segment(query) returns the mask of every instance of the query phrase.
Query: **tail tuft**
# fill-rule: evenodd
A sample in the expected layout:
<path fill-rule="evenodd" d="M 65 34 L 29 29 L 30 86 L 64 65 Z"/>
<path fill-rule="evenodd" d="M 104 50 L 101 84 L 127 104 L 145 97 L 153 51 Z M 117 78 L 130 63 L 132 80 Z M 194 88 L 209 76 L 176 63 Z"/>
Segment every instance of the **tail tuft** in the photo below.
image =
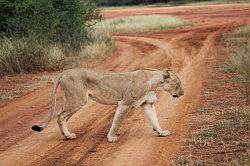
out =
<path fill-rule="evenodd" d="M 33 125 L 35 126 L 32 126 L 32 130 L 39 132 L 41 132 L 44 128 L 41 127 L 37 125 Z"/>

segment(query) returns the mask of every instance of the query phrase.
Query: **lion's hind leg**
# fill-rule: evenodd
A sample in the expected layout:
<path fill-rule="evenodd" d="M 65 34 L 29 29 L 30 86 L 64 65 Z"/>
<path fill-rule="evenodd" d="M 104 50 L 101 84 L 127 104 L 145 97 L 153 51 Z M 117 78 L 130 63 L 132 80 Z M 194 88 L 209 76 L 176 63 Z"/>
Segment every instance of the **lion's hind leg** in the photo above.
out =
<path fill-rule="evenodd" d="M 58 118 L 57 122 L 62 133 L 65 137 L 67 139 L 72 139 L 76 138 L 76 134 L 72 133 L 68 130 L 67 123 L 67 122 L 71 117 L 74 113 L 75 113 L 85 105 L 87 101 L 87 96 L 83 88 L 78 87 L 74 88 L 66 89 L 63 85 L 62 89 L 64 92 L 64 99 L 62 108 L 62 112 L 58 114 Z M 82 93 L 79 93 L 80 92 Z"/>
<path fill-rule="evenodd" d="M 66 101 L 65 101 L 63 105 L 62 112 L 58 114 L 58 119 L 57 121 L 60 129 L 63 135 L 68 139 L 72 139 L 76 138 L 76 136 L 73 132 L 72 134 L 68 129 L 67 124 L 67 122 L 73 114 L 77 112 L 86 102 L 82 103 L 73 104 Z"/>
<path fill-rule="evenodd" d="M 72 139 L 76 138 L 76 137 L 75 133 L 70 133 L 67 127 L 67 121 L 70 117 L 72 114 L 70 116 L 70 113 L 66 111 L 62 111 L 58 116 L 58 120 L 57 121 L 60 129 L 63 135 L 68 139 Z"/>

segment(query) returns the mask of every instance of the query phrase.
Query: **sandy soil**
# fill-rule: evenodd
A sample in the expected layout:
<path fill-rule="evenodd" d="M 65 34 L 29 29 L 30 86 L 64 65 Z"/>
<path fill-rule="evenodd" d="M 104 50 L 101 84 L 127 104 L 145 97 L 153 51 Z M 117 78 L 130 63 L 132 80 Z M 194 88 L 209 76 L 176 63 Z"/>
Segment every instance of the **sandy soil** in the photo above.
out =
<path fill-rule="evenodd" d="M 250 21 L 250 4 L 239 4 L 237 5 L 225 5 L 193 7 L 186 7 L 135 9 L 114 10 L 104 11 L 104 16 L 108 18 L 127 15 L 159 14 L 169 16 L 169 15 L 197 21 L 194 26 L 183 29 L 173 30 L 151 34 L 134 34 L 118 35 L 114 36 L 118 50 L 115 54 L 107 57 L 102 63 L 98 64 L 95 68 L 115 71 L 129 71 L 139 66 L 160 68 L 165 67 L 169 67 L 179 75 L 183 83 L 185 95 L 178 99 L 173 99 L 167 94 L 163 92 L 159 94 L 159 100 L 156 106 L 160 122 L 163 128 L 170 130 L 174 134 L 167 137 L 157 137 L 140 109 L 135 109 L 130 112 L 124 122 L 120 130 L 120 137 L 117 143 L 111 144 L 106 141 L 106 135 L 111 124 L 115 109 L 115 106 L 106 106 L 91 102 L 85 107 L 79 111 L 69 120 L 69 128 L 77 134 L 77 139 L 73 140 L 65 140 L 59 131 L 55 118 L 51 123 L 47 129 L 43 132 L 39 133 L 32 132 L 30 128 L 32 125 L 45 119 L 50 109 L 50 87 L 46 87 L 35 91 L 7 104 L 0 108 L 0 164 L 5 166 L 10 165 L 169 165 L 174 157 L 181 149 L 182 141 L 189 132 L 188 124 L 190 115 L 200 104 L 202 99 L 201 94 L 204 88 L 203 84 L 207 76 L 208 65 L 220 57 L 216 53 L 215 48 L 216 43 L 220 40 L 221 34 L 233 28 L 244 24 Z M 62 104 L 60 94 L 58 96 L 58 105 Z"/>

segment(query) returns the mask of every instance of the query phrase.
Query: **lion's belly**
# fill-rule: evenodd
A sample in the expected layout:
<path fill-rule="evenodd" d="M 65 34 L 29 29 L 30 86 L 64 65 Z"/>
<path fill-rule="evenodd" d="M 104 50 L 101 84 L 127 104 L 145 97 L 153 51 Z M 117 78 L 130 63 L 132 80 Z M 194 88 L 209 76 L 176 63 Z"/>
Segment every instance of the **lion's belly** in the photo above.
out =
<path fill-rule="evenodd" d="M 134 102 L 134 106 L 137 107 L 141 106 L 143 103 L 153 104 L 154 103 L 158 100 L 157 99 L 155 92 L 151 91 L 150 92 L 138 100 Z"/>
<path fill-rule="evenodd" d="M 118 101 L 122 100 L 122 95 L 117 93 L 106 92 L 102 92 L 100 91 L 98 92 L 93 92 L 89 94 L 89 97 L 93 100 L 99 103 L 109 105 L 115 105 L 119 102 Z"/>

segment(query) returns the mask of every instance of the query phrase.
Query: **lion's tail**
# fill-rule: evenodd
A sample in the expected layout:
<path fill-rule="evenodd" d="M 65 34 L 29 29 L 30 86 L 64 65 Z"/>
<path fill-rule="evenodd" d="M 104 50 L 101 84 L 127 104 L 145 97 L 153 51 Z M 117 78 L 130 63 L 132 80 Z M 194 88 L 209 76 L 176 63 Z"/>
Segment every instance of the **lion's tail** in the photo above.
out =
<path fill-rule="evenodd" d="M 63 74 L 62 73 L 55 79 L 51 95 L 52 97 L 52 104 L 51 111 L 49 115 L 48 119 L 39 125 L 36 125 L 32 126 L 32 130 L 40 132 L 41 131 L 47 127 L 49 123 L 52 119 L 54 116 L 56 109 L 56 92 L 58 87 L 61 82 L 61 79 Z"/>

